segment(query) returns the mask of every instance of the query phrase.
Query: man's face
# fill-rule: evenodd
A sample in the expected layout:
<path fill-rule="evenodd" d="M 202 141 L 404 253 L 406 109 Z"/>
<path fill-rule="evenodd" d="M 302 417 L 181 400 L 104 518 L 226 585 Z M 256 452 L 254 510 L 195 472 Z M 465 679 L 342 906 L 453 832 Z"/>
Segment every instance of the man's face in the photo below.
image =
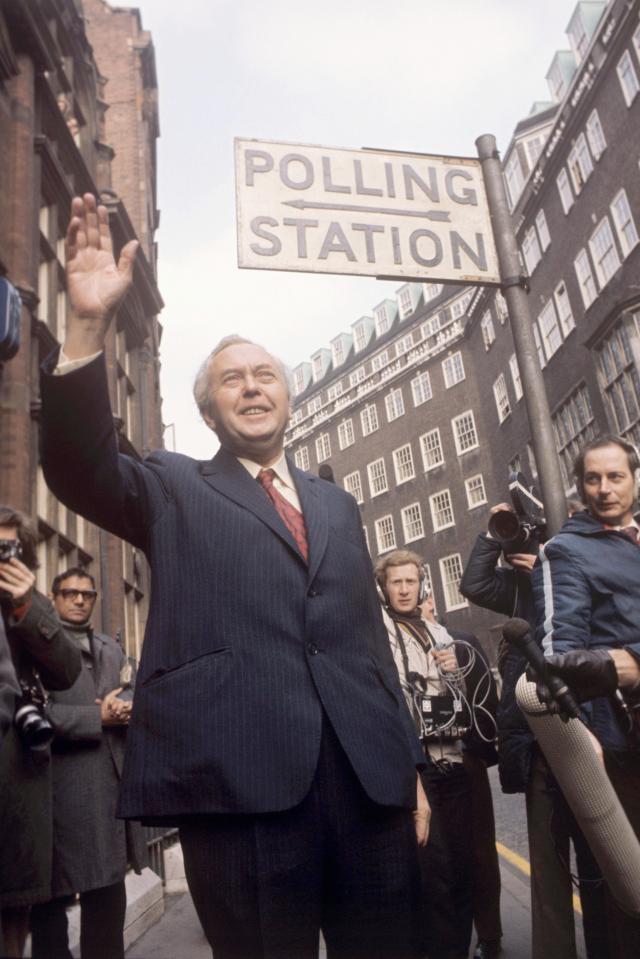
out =
<path fill-rule="evenodd" d="M 617 445 L 611 445 L 589 451 L 585 456 L 584 469 L 584 502 L 591 514 L 605 524 L 611 526 L 625 526 L 631 523 L 633 516 L 633 506 L 636 496 L 636 483 L 629 466 L 627 453 Z"/>
<path fill-rule="evenodd" d="M 91 581 L 88 577 L 73 575 L 59 583 L 58 590 L 52 597 L 53 604 L 60 619 L 75 625 L 82 625 L 89 621 L 96 601 L 96 592 Z"/>
<path fill-rule="evenodd" d="M 416 609 L 418 602 L 420 580 L 417 567 L 413 564 L 408 564 L 400 566 L 387 568 L 387 573 L 386 588 L 389 604 L 393 610 L 399 613 L 410 613 Z"/>
<path fill-rule="evenodd" d="M 210 415 L 205 416 L 206 422 L 217 434 L 223 447 L 234 454 L 268 465 L 278 458 L 282 450 L 283 439 L 289 416 L 289 396 L 283 373 L 273 358 L 261 347 L 246 343 L 230 345 L 215 356 L 209 365 Z"/>

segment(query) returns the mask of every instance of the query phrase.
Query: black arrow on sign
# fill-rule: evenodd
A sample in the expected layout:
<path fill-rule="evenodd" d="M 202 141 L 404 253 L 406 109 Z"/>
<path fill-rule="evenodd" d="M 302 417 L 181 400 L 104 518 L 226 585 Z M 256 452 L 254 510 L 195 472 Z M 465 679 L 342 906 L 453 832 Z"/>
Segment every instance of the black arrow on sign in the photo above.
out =
<path fill-rule="evenodd" d="M 301 210 L 306 209 L 322 209 L 338 211 L 346 211 L 362 213 L 374 213 L 401 216 L 410 216 L 424 218 L 434 221 L 450 222 L 450 215 L 448 211 L 439 211 L 435 210 L 423 211 L 404 210 L 347 204 L 336 204 L 307 201 L 300 199 L 293 201 L 283 201 L 283 205 L 294 207 Z"/>

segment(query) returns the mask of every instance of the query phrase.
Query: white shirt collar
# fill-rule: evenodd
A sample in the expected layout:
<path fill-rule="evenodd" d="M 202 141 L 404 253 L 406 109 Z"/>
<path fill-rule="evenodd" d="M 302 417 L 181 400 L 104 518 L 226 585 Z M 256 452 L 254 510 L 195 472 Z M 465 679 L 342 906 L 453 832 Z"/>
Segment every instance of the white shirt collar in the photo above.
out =
<path fill-rule="evenodd" d="M 268 468 L 272 469 L 282 484 L 295 490 L 294 484 L 290 472 L 284 451 L 283 451 L 279 459 Z M 237 457 L 238 461 L 243 465 L 255 480 L 259 473 L 264 467 L 260 464 L 245 458 Z"/>

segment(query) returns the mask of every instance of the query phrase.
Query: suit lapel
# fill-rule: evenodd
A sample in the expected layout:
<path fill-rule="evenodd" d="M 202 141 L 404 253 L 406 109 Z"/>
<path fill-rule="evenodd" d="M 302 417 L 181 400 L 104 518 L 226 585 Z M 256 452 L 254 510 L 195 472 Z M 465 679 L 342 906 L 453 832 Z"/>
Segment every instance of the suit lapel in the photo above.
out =
<path fill-rule="evenodd" d="M 304 562 L 294 539 L 265 492 L 244 467 L 233 455 L 222 449 L 210 460 L 201 467 L 202 478 L 214 489 L 241 507 L 250 511 L 262 521 L 292 549 L 301 562 Z"/>
<path fill-rule="evenodd" d="M 299 496 L 306 526 L 309 551 L 309 582 L 313 580 L 325 553 L 328 540 L 328 514 L 326 502 L 317 479 L 297 469 L 287 456 L 290 472 Z"/>

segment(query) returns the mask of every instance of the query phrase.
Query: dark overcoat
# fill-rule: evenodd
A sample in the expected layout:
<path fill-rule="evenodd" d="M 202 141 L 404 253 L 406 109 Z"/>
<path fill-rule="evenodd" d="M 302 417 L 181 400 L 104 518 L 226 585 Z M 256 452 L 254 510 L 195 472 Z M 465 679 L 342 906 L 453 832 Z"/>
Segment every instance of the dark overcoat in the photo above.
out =
<path fill-rule="evenodd" d="M 120 686 L 120 671 L 125 658 L 119 643 L 105 635 L 92 634 L 92 657 L 83 654 L 83 669 L 71 689 L 51 694 L 47 712 L 57 734 L 52 747 L 53 806 L 53 844 L 52 897 L 56 897 L 76 892 L 82 892 L 113 884 L 123 879 L 129 862 L 139 871 L 144 859 L 144 844 L 139 826 L 116 819 L 116 808 L 125 751 L 127 728 L 102 726 L 100 707 L 95 701 Z"/>
<path fill-rule="evenodd" d="M 29 905 L 49 899 L 52 855 L 52 800 L 50 750 L 34 752 L 24 746 L 12 724 L 0 746 L 0 828 L 2 836 L 2 852 L 0 856 L 0 907 Z M 34 668 L 38 672 L 45 687 L 49 690 L 67 688 L 74 682 L 81 669 L 81 657 L 76 643 L 65 633 L 49 601 L 35 591 L 28 609 L 19 622 L 15 622 L 10 614 L 5 610 L 6 629 L 14 668 L 18 677 L 31 681 Z"/>
<path fill-rule="evenodd" d="M 118 452 L 106 381 L 103 356 L 64 376 L 43 374 L 43 465 L 50 488 L 69 507 L 145 551 L 152 570 L 151 602 L 128 741 L 119 810 L 123 817 L 170 820 L 193 814 L 270 812 L 294 807 L 307 794 L 317 765 L 323 719 L 327 716 L 365 792 L 378 804 L 410 808 L 416 803 L 416 767 L 425 761 L 403 697 L 382 621 L 357 503 L 347 492 L 289 464 L 305 518 L 309 549 L 308 564 L 263 489 L 233 455 L 223 450 L 207 463 L 161 450 L 142 462 Z"/>

